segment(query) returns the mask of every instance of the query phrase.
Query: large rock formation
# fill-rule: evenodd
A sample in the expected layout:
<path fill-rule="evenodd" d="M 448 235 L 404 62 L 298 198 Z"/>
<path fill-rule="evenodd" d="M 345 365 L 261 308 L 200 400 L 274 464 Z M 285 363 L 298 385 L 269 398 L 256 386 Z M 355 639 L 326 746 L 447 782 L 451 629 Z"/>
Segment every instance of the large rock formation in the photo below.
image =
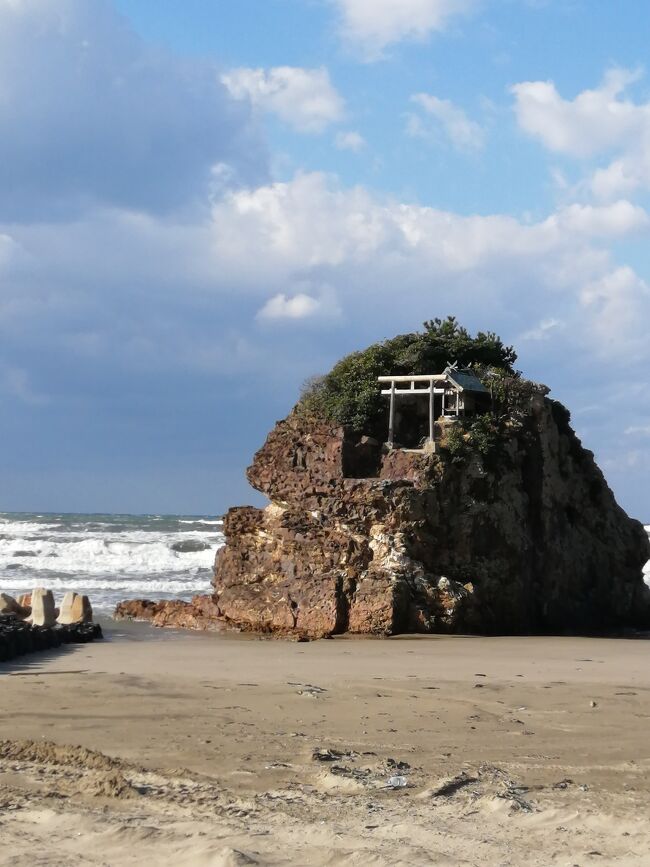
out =
<path fill-rule="evenodd" d="M 407 631 L 508 633 L 613 631 L 631 627 L 650 627 L 650 594 L 643 581 L 643 566 L 650 558 L 650 546 L 643 527 L 619 508 L 590 452 L 584 449 L 570 426 L 568 410 L 548 397 L 548 388 L 525 380 L 514 367 L 516 352 L 492 332 L 470 333 L 452 317 L 424 322 L 424 330 L 397 336 L 344 357 L 324 376 L 311 381 L 289 418 L 277 424 L 247 472 L 250 483 L 271 501 L 266 509 L 231 508 L 223 524 L 227 543 L 217 554 L 212 595 L 188 602 L 121 606 L 120 615 L 142 617 L 162 625 L 189 623 L 198 628 L 224 622 L 243 629 L 283 634 L 325 636 L 342 632 L 388 634 Z M 390 415 L 377 378 L 391 377 L 391 401 L 395 399 L 395 382 L 411 382 Z M 389 431 L 410 449 L 381 446 Z M 417 391 L 414 378 L 430 385 Z"/>
<path fill-rule="evenodd" d="M 439 430 L 443 447 L 436 453 L 389 450 L 343 426 L 328 425 L 297 411 L 276 425 L 248 471 L 249 482 L 271 500 L 266 509 L 246 507 L 230 509 L 224 522 L 226 544 L 216 555 L 213 599 L 219 618 L 244 629 L 321 637 L 337 633 L 460 632 L 502 633 L 607 631 L 650 625 L 650 598 L 641 573 L 650 551 L 645 529 L 618 506 L 590 452 L 584 449 L 570 426 L 565 408 L 540 393 L 531 397 L 515 423 L 502 425 L 498 440 L 482 450 L 477 448 L 445 449 L 445 429 Z"/>

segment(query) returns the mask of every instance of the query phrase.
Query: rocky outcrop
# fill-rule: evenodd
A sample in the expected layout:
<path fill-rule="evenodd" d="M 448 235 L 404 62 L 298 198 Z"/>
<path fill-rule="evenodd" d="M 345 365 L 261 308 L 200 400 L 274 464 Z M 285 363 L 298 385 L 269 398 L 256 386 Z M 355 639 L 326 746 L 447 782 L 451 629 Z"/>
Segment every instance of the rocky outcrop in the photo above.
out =
<path fill-rule="evenodd" d="M 149 600 L 129 600 L 119 603 L 115 609 L 114 618 L 118 620 L 125 620 L 146 621 L 157 627 L 170 627 L 194 629 L 215 629 L 224 628 L 223 622 L 220 618 L 220 612 L 212 596 L 194 596 L 191 602 L 176 600 L 154 602 Z"/>
<path fill-rule="evenodd" d="M 583 448 L 568 422 L 568 415 L 561 405 L 539 394 L 511 428 L 506 425 L 498 443 L 484 452 L 474 448 L 459 456 L 443 448 L 438 454 L 384 449 L 377 442 L 349 430 L 306 419 L 296 412 L 277 424 L 247 472 L 250 483 L 271 500 L 266 509 L 231 508 L 224 522 L 226 545 L 217 553 L 211 609 L 219 619 L 244 629 L 317 637 L 343 632 L 390 634 L 401 632 L 479 632 L 483 633 L 588 632 L 650 626 L 650 598 L 641 573 L 650 549 L 642 524 L 629 518 L 617 504 L 590 452 Z"/>

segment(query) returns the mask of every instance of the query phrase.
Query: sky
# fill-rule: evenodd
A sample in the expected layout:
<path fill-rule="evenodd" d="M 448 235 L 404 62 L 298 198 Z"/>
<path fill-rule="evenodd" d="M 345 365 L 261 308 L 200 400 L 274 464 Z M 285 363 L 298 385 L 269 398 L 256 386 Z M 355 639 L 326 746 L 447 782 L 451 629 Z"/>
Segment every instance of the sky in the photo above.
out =
<path fill-rule="evenodd" d="M 284 0 L 0 0 L 0 510 L 218 514 L 235 504 L 260 501 L 243 474 L 271 427 L 291 409 L 306 378 L 327 371 L 340 355 L 402 332 L 417 330 L 425 319 L 454 314 L 469 330 L 494 330 L 519 350 L 518 367 L 570 408 L 575 430 L 596 458 L 623 508 L 650 522 L 650 139 L 650 3 L 640 0 Z"/>

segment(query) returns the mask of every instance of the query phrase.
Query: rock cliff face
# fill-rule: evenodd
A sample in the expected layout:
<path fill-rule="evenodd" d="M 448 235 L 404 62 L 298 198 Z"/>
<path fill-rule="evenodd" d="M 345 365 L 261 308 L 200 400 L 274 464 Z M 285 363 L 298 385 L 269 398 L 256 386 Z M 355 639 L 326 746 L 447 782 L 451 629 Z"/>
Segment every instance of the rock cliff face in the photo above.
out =
<path fill-rule="evenodd" d="M 504 633 L 597 631 L 650 626 L 650 598 L 641 573 L 650 549 L 642 524 L 629 518 L 617 504 L 591 454 L 583 448 L 568 423 L 565 409 L 542 395 L 532 399 L 523 419 L 487 455 L 475 450 L 461 458 L 442 448 L 438 454 L 382 449 L 379 444 L 348 429 L 307 420 L 296 412 L 277 424 L 247 472 L 250 483 L 271 500 L 267 509 L 232 508 L 225 519 L 226 544 L 217 554 L 211 611 L 220 619 L 244 629 L 316 637 L 338 633 L 459 632 Z"/>

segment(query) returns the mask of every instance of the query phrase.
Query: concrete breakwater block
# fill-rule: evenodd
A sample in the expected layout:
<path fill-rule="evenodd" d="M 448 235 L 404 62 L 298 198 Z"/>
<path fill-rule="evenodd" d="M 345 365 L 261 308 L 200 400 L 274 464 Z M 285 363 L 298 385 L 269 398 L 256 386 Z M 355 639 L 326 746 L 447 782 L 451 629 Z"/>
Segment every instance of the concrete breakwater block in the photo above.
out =
<path fill-rule="evenodd" d="M 60 624 L 87 623 L 91 623 L 93 619 L 93 614 L 91 605 L 88 596 L 84 595 L 80 595 L 71 591 L 66 593 L 63 599 L 57 621 Z"/>
<path fill-rule="evenodd" d="M 39 587 L 34 589 L 31 595 L 31 612 L 30 621 L 35 626 L 41 626 L 52 627 L 56 623 L 57 613 L 55 606 L 54 596 L 51 590 Z"/>
<path fill-rule="evenodd" d="M 88 596 L 78 594 L 72 591 L 66 593 L 63 599 L 60 610 L 55 607 L 55 602 L 52 591 L 41 588 L 36 588 L 33 593 L 21 595 L 18 600 L 5 593 L 0 593 L 0 615 L 14 615 L 21 620 L 27 620 L 35 626 L 52 626 L 56 623 L 67 625 L 77 623 L 93 623 L 93 610 Z"/>
<path fill-rule="evenodd" d="M 23 605 L 20 600 L 17 600 L 5 593 L 0 593 L 0 615 L 5 615 L 12 614 L 22 619 L 28 617 L 31 613 L 31 605 Z"/>
<path fill-rule="evenodd" d="M 100 624 L 86 623 L 58 624 L 51 626 L 39 626 L 17 618 L 15 614 L 0 615 L 0 663 L 8 661 L 24 654 L 57 648 L 64 644 L 75 643 L 86 643 L 103 637 Z"/>
<path fill-rule="evenodd" d="M 52 591 L 44 588 L 35 588 L 31 594 L 25 594 L 17 600 L 5 593 L 0 594 L 0 662 L 5 662 L 23 654 L 55 648 L 68 643 L 84 643 L 103 637 L 101 627 L 93 622 L 92 607 L 87 596 L 71 592 L 65 594 L 60 611 L 56 607 Z"/>

